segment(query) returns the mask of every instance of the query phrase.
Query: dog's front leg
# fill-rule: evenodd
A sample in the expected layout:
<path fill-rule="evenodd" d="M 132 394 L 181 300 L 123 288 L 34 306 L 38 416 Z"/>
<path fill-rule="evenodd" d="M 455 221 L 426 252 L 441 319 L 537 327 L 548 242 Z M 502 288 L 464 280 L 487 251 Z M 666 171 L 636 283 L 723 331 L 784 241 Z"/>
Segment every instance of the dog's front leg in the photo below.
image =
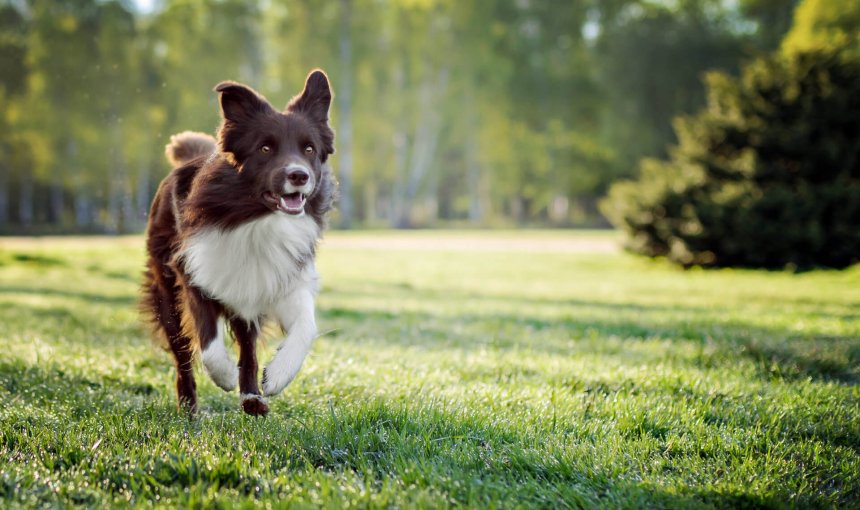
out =
<path fill-rule="evenodd" d="M 214 383 L 222 389 L 229 392 L 235 389 L 238 375 L 238 370 L 236 364 L 229 355 L 225 345 L 225 327 L 223 319 L 217 319 L 217 332 L 215 335 L 208 337 L 208 341 L 201 339 L 201 356 L 204 367 L 206 371 Z"/>
<path fill-rule="evenodd" d="M 241 405 L 244 411 L 248 414 L 258 416 L 267 414 L 269 409 L 265 398 L 261 396 L 257 380 L 258 370 L 258 364 L 256 354 L 256 343 L 259 331 L 256 323 L 246 321 L 240 318 L 235 318 L 230 321 L 231 326 L 240 348 L 239 365 L 239 385 Z"/>
<path fill-rule="evenodd" d="M 278 320 L 283 328 L 287 333 L 273 359 L 264 370 L 263 379 L 263 393 L 268 396 L 281 392 L 295 377 L 309 351 L 316 334 L 316 326 L 314 314 L 314 282 L 308 282 L 298 288 L 285 299 L 277 305 L 275 312 Z"/>
<path fill-rule="evenodd" d="M 186 316 L 184 322 L 187 327 L 193 325 L 193 333 L 198 339 L 203 364 L 208 374 L 215 384 L 226 391 L 232 391 L 236 386 L 238 371 L 236 364 L 230 357 L 225 345 L 225 326 L 224 321 L 220 316 L 222 312 L 221 307 L 214 301 L 203 296 L 199 289 L 188 286 L 185 293 L 185 310 Z"/>

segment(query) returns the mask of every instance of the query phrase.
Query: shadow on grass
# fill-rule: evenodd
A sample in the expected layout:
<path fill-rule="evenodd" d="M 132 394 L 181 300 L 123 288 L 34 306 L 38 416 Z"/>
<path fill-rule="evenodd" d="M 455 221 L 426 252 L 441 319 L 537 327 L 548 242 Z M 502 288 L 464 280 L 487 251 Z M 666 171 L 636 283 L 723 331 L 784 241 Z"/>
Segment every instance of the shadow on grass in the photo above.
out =
<path fill-rule="evenodd" d="M 512 426 L 505 420 L 491 420 L 466 412 L 451 412 L 432 407 L 405 407 L 378 401 L 359 407 L 331 407 L 328 416 L 316 416 L 311 427 L 304 424 L 302 410 L 295 410 L 286 418 L 299 426 L 287 432 L 289 449 L 279 449 L 264 441 L 253 449 L 270 452 L 274 470 L 299 470 L 307 467 L 332 473 L 353 472 L 366 481 L 368 472 L 376 483 L 394 478 L 408 485 L 438 489 L 453 501 L 469 506 L 513 499 L 520 504 L 556 507 L 560 505 L 584 508 L 600 506 L 638 508 L 659 507 L 688 508 L 702 506 L 733 507 L 778 507 L 794 495 L 796 501 L 813 503 L 822 493 L 792 494 L 788 488 L 772 487 L 772 495 L 763 495 L 735 486 L 733 491 L 720 492 L 687 486 L 671 492 L 658 485 L 664 471 L 653 473 L 642 467 L 645 458 L 661 455 L 664 446 L 656 446 L 649 450 L 636 447 L 625 456 L 605 459 L 602 444 L 611 442 L 613 438 L 565 436 L 546 431 Z M 685 456 L 701 463 L 701 452 L 694 449 L 674 458 L 680 470 L 685 468 Z M 638 483 L 632 480 L 645 478 L 653 481 Z M 277 444 L 280 439 L 277 432 L 271 440 Z M 700 483 L 711 480 L 706 473 Z"/>
<path fill-rule="evenodd" d="M 21 294 L 39 296 L 56 297 L 77 299 L 89 302 L 103 303 L 113 305 L 134 306 L 137 302 L 139 298 L 135 295 L 131 295 L 113 296 L 89 292 L 77 291 L 64 289 L 14 286 L 0 286 L 0 298 L 5 294 Z"/>
<path fill-rule="evenodd" d="M 351 308 L 324 308 L 320 310 L 323 319 L 328 321 L 373 322 L 388 331 L 405 330 L 405 335 L 387 335 L 385 340 L 361 340 L 390 344 L 392 337 L 398 343 L 425 349 L 467 349 L 475 345 L 474 335 L 495 337 L 494 347 L 504 348 L 516 345 L 537 333 L 558 333 L 557 338 L 542 342 L 530 342 L 527 347 L 551 354 L 570 355 L 570 340 L 611 337 L 624 340 L 662 339 L 714 345 L 717 352 L 702 356 L 701 363 L 703 367 L 742 355 L 753 361 L 764 376 L 794 380 L 807 378 L 850 384 L 860 384 L 860 339 L 847 337 L 798 336 L 792 331 L 755 326 L 736 321 L 716 323 L 706 318 L 696 321 L 648 320 L 648 314 L 670 311 L 691 314 L 704 311 L 700 307 L 591 302 L 564 299 L 561 303 L 572 306 L 571 312 L 558 319 L 531 317 L 525 314 L 463 313 L 449 316 L 442 322 L 436 314 L 417 312 L 392 312 Z M 16 286 L 0 286 L 0 296 L 16 294 L 38 295 L 76 299 L 92 303 L 131 307 L 137 304 L 137 296 L 108 296 L 95 293 L 52 288 L 32 288 Z M 542 298 L 493 296 L 467 293 L 410 290 L 410 297 L 432 301 L 457 299 L 467 301 L 515 301 L 534 307 L 559 302 Z M 10 302 L 6 307 L 7 314 L 13 306 L 18 317 L 32 316 L 37 322 L 47 319 L 78 326 L 86 325 L 86 318 L 64 307 L 45 308 Z M 574 317 L 577 307 L 608 311 L 616 320 Z M 472 328 L 471 334 L 456 333 L 450 327 L 455 324 Z M 375 292 L 347 292 L 337 289 L 339 295 L 379 295 Z M 635 316 L 637 320 L 624 320 L 625 312 Z M 397 286 L 390 286 L 397 292 L 403 293 Z M 849 320 L 840 315 L 834 317 Z"/>
<path fill-rule="evenodd" d="M 677 508 L 689 508 L 697 503 L 696 497 L 668 493 L 656 488 L 627 482 L 616 474 L 605 473 L 590 463 L 591 458 L 577 458 L 560 449 L 539 447 L 541 432 L 518 430 L 469 415 L 446 412 L 430 407 L 414 409 L 395 407 L 379 401 L 360 408 L 331 408 L 330 415 L 313 428 L 302 426 L 291 434 L 296 438 L 298 462 L 279 459 L 287 469 L 301 468 L 302 463 L 330 473 L 353 472 L 362 475 L 368 473 L 378 482 L 393 478 L 401 480 L 404 485 L 438 490 L 450 501 L 471 506 L 503 501 L 536 506 L 592 508 L 604 504 L 643 507 L 663 506 Z"/>
<path fill-rule="evenodd" d="M 648 314 L 669 309 L 677 311 L 685 308 L 576 301 L 580 305 L 595 309 L 606 308 L 619 318 L 611 321 L 576 317 L 568 314 L 558 320 L 522 314 L 475 313 L 450 315 L 442 322 L 439 315 L 421 312 L 394 312 L 337 307 L 320 309 L 321 318 L 325 321 L 346 321 L 358 324 L 371 322 L 389 332 L 401 331 L 406 334 L 387 334 L 384 339 L 362 339 L 362 342 L 376 342 L 389 345 L 393 342 L 424 349 L 468 349 L 476 346 L 475 337 L 493 337 L 493 348 L 515 347 L 538 332 L 544 341 L 528 343 L 528 348 L 556 355 L 571 355 L 570 341 L 611 337 L 623 340 L 661 339 L 711 345 L 717 349 L 713 353 L 701 355 L 700 364 L 707 369 L 723 360 L 743 356 L 753 361 L 763 376 L 795 380 L 808 378 L 850 384 L 860 384 L 860 339 L 848 337 L 827 337 L 819 336 L 799 337 L 792 331 L 748 325 L 737 321 L 716 323 L 711 320 L 690 321 L 648 320 Z M 109 296 L 63 289 L 47 289 L 0 286 L 0 296 L 18 293 L 77 299 L 93 303 L 131 307 L 137 304 L 137 296 Z M 21 317 L 32 316 L 35 321 L 53 320 L 78 326 L 86 325 L 86 317 L 63 307 L 46 308 L 18 303 L 8 303 L 5 312 Z M 473 293 L 453 296 L 449 294 L 446 299 L 489 300 L 507 299 L 499 296 L 484 296 Z M 443 299 L 434 292 L 415 294 L 420 298 L 431 300 Z M 516 297 L 520 302 L 541 304 L 547 300 Z M 453 324 L 472 328 L 466 333 L 453 331 Z M 624 312 L 632 312 L 637 320 L 624 320 Z M 688 310 L 702 312 L 697 307 Z M 336 331 L 329 336 L 339 336 Z M 546 339 L 556 333 L 556 338 Z"/>
<path fill-rule="evenodd" d="M 34 335 L 50 342 L 59 341 L 57 346 L 80 342 L 91 345 L 118 349 L 130 342 L 144 342 L 150 337 L 143 322 L 115 320 L 101 308 L 93 306 L 85 307 L 61 304 L 46 306 L 23 303 L 10 302 L 10 297 L 0 295 L 0 321 L 10 327 L 6 331 L 29 342 Z"/>
<path fill-rule="evenodd" d="M 687 314 L 703 313 L 716 314 L 726 314 L 738 311 L 738 306 L 691 305 L 680 302 L 669 305 L 663 304 L 646 304 L 598 301 L 570 298 L 551 298 L 523 295 L 488 294 L 447 289 L 417 289 L 410 285 L 398 284 L 380 284 L 365 284 L 359 289 L 337 286 L 324 288 L 323 292 L 358 298 L 372 298 L 389 297 L 393 300 L 402 300 L 405 292 L 409 298 L 430 302 L 448 302 L 454 300 L 465 302 L 479 301 L 486 303 L 519 303 L 529 306 L 569 307 L 573 310 L 580 309 L 594 309 L 610 311 L 616 313 L 644 313 L 669 312 Z M 843 313 L 833 313 L 822 309 L 822 303 L 813 301 L 807 298 L 798 298 L 790 299 L 784 298 L 781 303 L 789 302 L 816 310 L 816 315 L 830 319 L 852 321 L 860 319 L 860 314 L 856 310 L 860 307 L 860 303 L 830 303 L 826 306 L 836 305 L 847 310 Z"/>
<path fill-rule="evenodd" d="M 67 265 L 66 261 L 55 257 L 50 257 L 45 255 L 28 253 L 15 253 L 10 257 L 15 263 L 20 264 L 37 267 L 62 267 Z"/>
<path fill-rule="evenodd" d="M 22 399 L 33 405 L 42 405 L 49 403 L 73 402 L 78 399 L 91 402 L 95 394 L 122 392 L 129 395 L 148 396 L 156 394 L 156 388 L 149 383 L 133 383 L 118 377 L 95 374 L 91 377 L 54 365 L 37 366 L 27 365 L 23 361 L 18 360 L 10 362 L 6 361 L 0 362 L 0 386 L 13 400 Z"/>
<path fill-rule="evenodd" d="M 431 490 L 448 502 L 474 507 L 509 500 L 526 506 L 591 508 L 596 506 L 693 508 L 698 507 L 778 507 L 791 500 L 796 504 L 822 504 L 823 497 L 837 497 L 843 505 L 857 500 L 858 494 L 835 485 L 798 495 L 781 486 L 770 486 L 770 496 L 745 491 L 736 484 L 732 492 L 709 491 L 696 484 L 716 483 L 705 472 L 700 480 L 668 490 L 660 485 L 664 472 L 651 472 L 646 459 L 663 455 L 665 444 L 645 446 L 629 438 L 634 451 L 617 456 L 607 444 L 614 439 L 600 434 L 568 434 L 504 419 L 488 419 L 486 415 L 446 403 L 390 402 L 372 397 L 372 389 L 341 403 L 301 402 L 275 405 L 268 420 L 246 417 L 235 407 L 187 421 L 166 404 L 163 393 L 151 385 L 118 378 L 72 373 L 58 366 L 30 366 L 22 362 L 0 362 L 0 391 L 10 397 L 7 406 L 22 402 L 39 409 L 4 429 L 2 439 L 12 458 L 37 459 L 60 480 L 66 475 L 111 482 L 102 489 L 116 496 L 121 487 L 132 488 L 141 502 L 154 495 L 181 497 L 190 488 L 231 489 L 246 497 L 287 497 L 309 478 L 324 473 L 340 484 L 348 473 L 371 492 L 393 487 L 398 491 Z M 75 423 L 100 424 L 98 436 L 108 438 L 97 461 L 90 461 L 92 444 L 63 441 L 61 431 L 81 426 Z M 695 447 L 668 460 L 683 470 L 687 460 L 708 464 Z M 805 437 L 789 415 L 779 425 L 784 431 L 782 438 L 788 442 Z M 93 504 L 101 500 L 97 496 L 71 493 Z M 141 403 L 158 405 L 155 412 L 141 412 Z M 844 443 L 857 445 L 858 437 L 844 437 Z M 826 478 L 832 475 L 825 470 L 813 476 Z"/>
<path fill-rule="evenodd" d="M 463 333 L 462 328 L 472 326 L 484 336 L 492 336 L 492 347 L 501 349 L 525 346 L 529 349 L 555 355 L 572 355 L 571 342 L 593 341 L 609 337 L 624 341 L 667 340 L 701 345 L 703 350 L 697 362 L 702 368 L 714 368 L 726 362 L 731 364 L 740 356 L 752 360 L 763 377 L 776 377 L 788 380 L 814 379 L 849 384 L 860 384 L 860 339 L 848 337 L 827 337 L 819 336 L 797 337 L 795 332 L 773 328 L 763 328 L 736 322 L 715 324 L 708 321 L 694 322 L 650 321 L 644 318 L 634 321 L 620 319 L 612 321 L 570 318 L 552 319 L 494 314 L 457 314 L 440 321 L 440 315 L 415 312 L 393 312 L 336 307 L 320 309 L 323 322 L 346 321 L 360 325 L 367 322 L 382 325 L 384 330 L 392 331 L 403 330 L 405 334 L 360 339 L 362 343 L 371 342 L 382 346 L 396 344 L 427 350 L 469 349 L 487 346 L 474 343 L 475 331 Z M 329 335 L 337 338 L 348 326 L 343 326 Z M 542 334 L 540 342 L 532 340 L 536 333 Z"/>

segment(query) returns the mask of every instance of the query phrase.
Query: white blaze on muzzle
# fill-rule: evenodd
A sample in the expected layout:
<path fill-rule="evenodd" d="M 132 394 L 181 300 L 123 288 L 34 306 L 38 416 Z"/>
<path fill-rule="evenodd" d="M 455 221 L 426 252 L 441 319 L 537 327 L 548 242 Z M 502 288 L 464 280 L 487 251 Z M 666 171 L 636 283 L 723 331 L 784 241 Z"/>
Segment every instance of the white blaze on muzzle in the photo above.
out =
<path fill-rule="evenodd" d="M 283 170 L 287 173 L 287 178 L 284 183 L 283 192 L 279 198 L 278 209 L 288 214 L 295 215 L 300 215 L 304 213 L 304 208 L 307 198 L 313 190 L 315 185 L 313 172 L 307 166 L 296 163 L 291 163 Z M 296 181 L 305 180 L 300 184 Z"/>

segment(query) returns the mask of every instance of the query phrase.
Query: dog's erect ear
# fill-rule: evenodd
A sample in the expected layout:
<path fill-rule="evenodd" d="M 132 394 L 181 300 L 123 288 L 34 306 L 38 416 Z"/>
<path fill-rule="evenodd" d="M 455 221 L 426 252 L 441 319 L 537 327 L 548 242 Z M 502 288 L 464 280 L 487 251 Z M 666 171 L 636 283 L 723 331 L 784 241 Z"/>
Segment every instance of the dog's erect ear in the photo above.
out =
<path fill-rule="evenodd" d="M 223 120 L 218 131 L 218 143 L 223 153 L 234 166 L 241 168 L 244 160 L 253 152 L 256 141 L 252 135 L 252 130 L 248 128 L 262 115 L 266 115 L 275 112 L 268 102 L 251 88 L 231 81 L 219 83 L 214 90 L 220 93 L 220 103 Z"/>
<path fill-rule="evenodd" d="M 285 109 L 290 112 L 300 113 L 317 125 L 317 129 L 321 139 L 320 157 L 322 162 L 325 162 L 330 154 L 334 153 L 334 134 L 328 124 L 328 114 L 332 99 L 332 93 L 327 76 L 322 70 L 317 69 L 310 72 L 307 78 L 303 92 L 291 100 Z"/>
<path fill-rule="evenodd" d="M 222 115 L 225 120 L 235 122 L 240 122 L 250 119 L 259 114 L 266 113 L 274 111 L 267 101 L 252 89 L 239 83 L 228 81 L 218 83 L 214 90 L 220 93 L 220 102 Z"/>
<path fill-rule="evenodd" d="M 301 95 L 294 97 L 287 106 L 287 110 L 295 112 L 299 112 L 306 115 L 315 122 L 322 123 L 327 123 L 328 119 L 328 113 L 332 98 L 332 94 L 327 76 L 322 70 L 317 69 L 312 71 L 307 77 L 304 89 Z"/>

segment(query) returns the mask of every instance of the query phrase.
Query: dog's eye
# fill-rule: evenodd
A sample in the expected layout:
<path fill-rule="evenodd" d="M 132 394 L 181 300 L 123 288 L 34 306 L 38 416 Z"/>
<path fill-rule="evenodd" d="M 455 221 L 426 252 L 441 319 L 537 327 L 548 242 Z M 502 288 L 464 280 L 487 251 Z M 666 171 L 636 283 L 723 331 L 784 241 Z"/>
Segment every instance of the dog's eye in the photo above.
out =
<path fill-rule="evenodd" d="M 266 154 L 271 152 L 271 147 L 267 145 L 264 145 L 260 147 L 260 152 Z"/>
<path fill-rule="evenodd" d="M 304 150 L 307 155 L 311 155 L 314 153 L 314 149 L 313 146 L 309 145 L 307 145 Z"/>

